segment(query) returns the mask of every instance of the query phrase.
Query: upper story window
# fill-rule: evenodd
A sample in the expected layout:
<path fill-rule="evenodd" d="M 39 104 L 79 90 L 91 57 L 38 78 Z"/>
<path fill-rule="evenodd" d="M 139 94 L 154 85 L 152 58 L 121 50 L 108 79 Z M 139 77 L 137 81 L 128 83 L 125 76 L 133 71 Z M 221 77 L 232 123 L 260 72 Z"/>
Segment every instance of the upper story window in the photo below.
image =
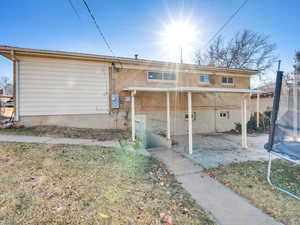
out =
<path fill-rule="evenodd" d="M 175 81 L 176 79 L 176 75 L 174 73 L 168 72 L 148 72 L 147 78 L 149 79 L 147 80 L 156 81 Z"/>
<path fill-rule="evenodd" d="M 210 82 L 210 78 L 209 75 L 205 74 L 201 74 L 200 77 L 200 83 L 207 84 L 211 83 Z"/>
<path fill-rule="evenodd" d="M 234 85 L 234 81 L 233 77 L 227 76 L 223 76 L 222 79 L 222 84 L 229 85 Z"/>
<path fill-rule="evenodd" d="M 170 73 L 166 72 L 167 73 L 163 73 L 163 80 L 176 80 L 176 75 L 174 73 Z"/>

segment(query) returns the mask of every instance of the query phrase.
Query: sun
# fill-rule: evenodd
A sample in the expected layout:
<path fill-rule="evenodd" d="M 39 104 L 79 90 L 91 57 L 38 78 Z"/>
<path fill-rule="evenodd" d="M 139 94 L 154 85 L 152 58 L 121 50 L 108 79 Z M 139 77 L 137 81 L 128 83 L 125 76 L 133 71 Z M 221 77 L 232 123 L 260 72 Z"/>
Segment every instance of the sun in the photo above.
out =
<path fill-rule="evenodd" d="M 173 59 L 177 61 L 181 61 L 182 54 L 187 57 L 193 50 L 198 40 L 199 33 L 197 30 L 196 26 L 192 24 L 189 20 L 173 20 L 169 23 L 163 25 L 164 29 L 160 34 L 160 44 L 164 52 L 166 52 Z"/>

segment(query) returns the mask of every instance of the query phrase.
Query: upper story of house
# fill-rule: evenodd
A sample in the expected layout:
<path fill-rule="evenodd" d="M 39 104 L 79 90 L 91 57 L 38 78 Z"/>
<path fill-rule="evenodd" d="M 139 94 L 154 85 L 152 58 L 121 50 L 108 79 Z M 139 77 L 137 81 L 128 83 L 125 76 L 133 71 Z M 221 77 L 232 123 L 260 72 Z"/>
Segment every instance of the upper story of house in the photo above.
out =
<path fill-rule="evenodd" d="M 134 88 L 142 88 L 146 87 L 151 88 L 166 88 L 187 87 L 196 88 L 198 87 L 213 88 L 248 89 L 250 89 L 250 77 L 256 73 L 256 71 L 248 70 L 241 70 L 218 68 L 216 67 L 200 66 L 189 64 L 177 64 L 155 65 L 138 65 L 134 67 L 125 64 L 122 69 L 116 70 L 115 74 L 112 76 L 116 81 L 116 90 L 119 91 L 123 90 L 129 87 Z"/>
<path fill-rule="evenodd" d="M 11 59 L 16 59 L 27 64 L 34 64 L 49 70 L 56 70 L 54 64 L 61 65 L 65 64 L 64 75 L 68 77 L 67 70 L 70 64 L 83 65 L 78 69 L 85 77 L 84 68 L 89 73 L 88 64 L 91 68 L 96 66 L 101 63 L 102 73 L 106 73 L 108 82 L 114 92 L 119 92 L 129 87 L 151 87 L 155 88 L 176 87 L 195 87 L 218 88 L 243 89 L 250 89 L 250 77 L 258 72 L 254 70 L 229 69 L 212 66 L 203 66 L 192 64 L 187 64 L 148 60 L 133 58 L 128 58 L 105 56 L 90 54 L 56 51 L 29 49 L 6 46 L 0 46 L 0 54 Z"/>

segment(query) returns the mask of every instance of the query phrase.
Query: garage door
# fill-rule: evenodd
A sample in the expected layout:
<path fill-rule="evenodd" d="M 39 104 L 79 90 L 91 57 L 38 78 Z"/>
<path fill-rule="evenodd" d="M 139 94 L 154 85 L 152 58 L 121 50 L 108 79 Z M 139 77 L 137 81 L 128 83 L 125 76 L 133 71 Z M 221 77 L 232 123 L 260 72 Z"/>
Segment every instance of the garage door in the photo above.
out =
<path fill-rule="evenodd" d="M 108 65 L 99 63 L 79 60 L 54 59 L 48 58 L 25 57 L 21 57 L 19 67 L 19 108 L 20 116 L 37 115 L 52 115 L 75 114 L 91 114 L 108 113 L 109 109 L 108 90 Z"/>

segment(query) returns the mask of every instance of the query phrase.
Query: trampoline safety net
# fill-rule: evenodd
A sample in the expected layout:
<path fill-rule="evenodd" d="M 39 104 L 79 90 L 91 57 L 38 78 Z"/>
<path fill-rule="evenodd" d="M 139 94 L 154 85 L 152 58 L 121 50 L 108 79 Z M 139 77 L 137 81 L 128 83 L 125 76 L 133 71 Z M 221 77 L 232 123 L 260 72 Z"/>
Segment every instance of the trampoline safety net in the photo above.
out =
<path fill-rule="evenodd" d="M 272 128 L 272 121 L 274 122 L 273 127 L 271 130 L 270 134 L 268 150 L 284 155 L 294 160 L 300 160 L 300 75 L 283 75 L 283 73 L 279 75 L 282 75 L 281 79 L 277 79 L 274 100 L 273 110 L 278 112 L 272 112 L 272 117 L 277 117 L 272 119 L 271 124 Z M 276 108 L 276 100 L 278 104 Z"/>

